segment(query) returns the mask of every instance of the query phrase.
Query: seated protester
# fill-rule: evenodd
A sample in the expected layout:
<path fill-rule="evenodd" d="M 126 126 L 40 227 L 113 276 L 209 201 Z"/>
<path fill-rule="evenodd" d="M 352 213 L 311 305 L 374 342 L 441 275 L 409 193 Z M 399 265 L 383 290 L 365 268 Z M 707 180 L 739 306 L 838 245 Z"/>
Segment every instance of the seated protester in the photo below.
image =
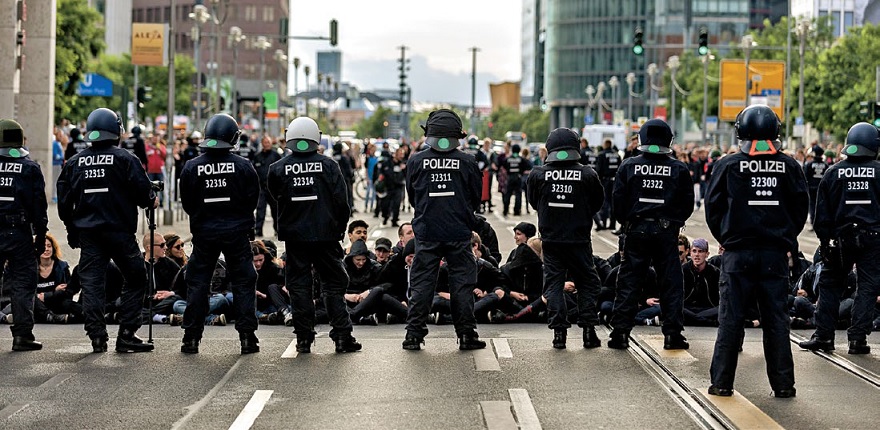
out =
<path fill-rule="evenodd" d="M 407 294 L 409 285 L 409 269 L 415 250 L 415 241 L 409 240 L 399 253 L 395 253 L 381 271 L 377 283 L 385 286 L 385 294 L 391 297 L 405 305 L 408 298 Z"/>
<path fill-rule="evenodd" d="M 643 281 L 638 310 L 634 319 L 636 325 L 646 325 L 659 326 L 661 311 L 659 299 L 659 294 L 656 277 L 656 273 L 654 267 L 648 267 L 647 278 Z M 599 305 L 600 320 L 607 324 L 610 322 L 616 291 L 617 279 L 620 268 L 619 266 L 613 268 L 602 287 L 597 302 Z"/>
<path fill-rule="evenodd" d="M 370 253 L 364 241 L 358 239 L 351 247 L 350 253 L 344 258 L 343 262 L 350 281 L 344 297 L 352 321 L 357 324 L 378 325 L 378 314 L 385 318 L 387 313 L 400 320 L 405 320 L 407 313 L 407 307 L 394 297 L 385 294 L 386 284 L 379 285 L 379 279 L 382 269 L 382 265 L 368 257 Z"/>
<path fill-rule="evenodd" d="M 45 250 L 38 258 L 39 270 L 37 281 L 33 312 L 35 321 L 62 324 L 82 321 L 82 308 L 80 304 L 73 301 L 74 292 L 68 289 L 71 275 L 68 263 L 61 259 L 61 251 L 56 240 L 52 234 L 46 233 Z M 11 304 L 7 304 L 0 312 L 0 319 L 12 325 Z"/>
<path fill-rule="evenodd" d="M 788 258 L 789 278 L 789 285 L 792 286 L 796 285 L 800 277 L 810 266 L 810 262 L 805 257 L 802 252 L 799 251 L 796 256 L 793 256 L 791 252 L 787 253 Z"/>
<path fill-rule="evenodd" d="M 225 260 L 219 259 L 212 277 L 208 303 L 209 308 L 205 320 L 205 325 L 225 326 L 227 321 L 225 311 L 230 308 L 230 303 L 226 296 L 222 291 L 223 286 L 227 284 L 225 265 Z M 173 306 L 174 314 L 169 316 L 169 324 L 173 326 L 180 325 L 183 321 L 183 314 L 187 306 L 187 299 L 188 288 L 185 279 L 187 267 L 186 265 L 178 273 L 173 282 L 173 292 L 181 298 L 175 302 Z"/>
<path fill-rule="evenodd" d="M 180 270 L 180 266 L 171 258 L 165 256 L 167 242 L 162 235 L 155 233 L 153 237 L 153 244 L 152 253 L 154 260 L 152 269 L 154 285 L 147 285 L 148 293 L 145 298 L 142 313 L 143 319 L 152 318 L 153 322 L 160 323 L 168 323 L 170 314 L 174 313 L 173 306 L 181 298 L 173 292 L 173 283 L 175 278 Z M 143 257 L 147 273 L 147 281 L 150 277 L 150 232 L 143 236 L 142 244 L 145 250 Z"/>
<path fill-rule="evenodd" d="M 624 245 L 626 234 L 624 233 L 618 236 L 618 251 L 610 255 L 606 260 L 611 268 L 612 269 L 620 265 L 623 254 Z M 598 265 L 597 268 L 598 271 Z"/>
<path fill-rule="evenodd" d="M 280 267 L 275 263 L 270 251 L 264 245 L 262 241 L 252 241 L 253 263 L 258 276 L 256 286 L 256 315 L 260 324 L 280 324 L 284 322 L 293 322 L 290 306 L 290 298 L 284 287 L 284 276 Z"/>
<path fill-rule="evenodd" d="M 164 251 L 166 257 L 171 258 L 181 268 L 186 265 L 188 258 L 184 249 L 185 244 L 182 238 L 175 233 L 167 233 L 164 235 L 164 239 L 166 246 Z"/>
<path fill-rule="evenodd" d="M 368 225 L 365 221 L 358 219 L 350 222 L 347 229 L 348 246 L 343 250 L 347 256 L 351 251 L 351 247 L 357 240 L 361 240 L 365 242 L 368 238 Z M 370 258 L 374 260 L 377 258 L 370 252 Z"/>
<path fill-rule="evenodd" d="M 472 250 L 477 260 L 477 282 L 473 291 L 475 300 L 474 309 L 474 314 L 479 320 L 488 322 L 492 320 L 493 311 L 495 311 L 499 305 L 501 300 L 508 294 L 509 281 L 503 273 L 493 264 L 482 257 L 484 250 L 488 249 L 482 244 L 481 239 L 478 233 L 473 232 L 471 242 Z M 488 254 L 486 257 L 491 258 Z M 485 319 L 482 317 L 486 315 Z"/>
<path fill-rule="evenodd" d="M 508 314 L 515 314 L 540 297 L 543 292 L 543 263 L 537 254 L 527 243 L 528 239 L 534 236 L 536 229 L 533 224 L 522 222 L 514 228 L 517 247 L 509 254 L 508 263 L 500 268 L 510 281 L 510 292 L 502 301 L 501 310 Z"/>
<path fill-rule="evenodd" d="M 283 268 L 284 265 L 282 260 L 278 256 L 278 252 L 277 245 L 272 240 L 268 239 L 255 240 L 261 243 L 267 248 L 270 253 L 273 259 L 279 267 Z"/>
<path fill-rule="evenodd" d="M 392 244 L 389 238 L 382 237 L 376 240 L 373 251 L 376 256 L 376 262 L 383 266 L 389 261 L 392 256 Z"/>
<path fill-rule="evenodd" d="M 708 241 L 702 238 L 698 238 L 693 241 L 691 252 L 691 260 L 682 266 L 684 290 L 683 312 L 685 325 L 702 326 L 718 326 L 718 306 L 720 302 L 720 292 L 719 288 L 720 270 L 706 263 L 709 253 Z"/>
<path fill-rule="evenodd" d="M 486 218 L 486 217 L 480 214 L 475 214 L 476 224 L 474 230 L 481 238 L 482 245 L 489 249 L 489 254 L 483 253 L 485 260 L 490 261 L 486 257 L 491 256 L 496 262 L 496 266 L 497 268 L 502 258 L 499 248 L 497 234 Z"/>
<path fill-rule="evenodd" d="M 814 257 L 814 262 L 801 276 L 797 282 L 793 287 L 788 297 L 789 313 L 791 320 L 791 329 L 811 329 L 815 328 L 815 321 L 814 317 L 818 298 L 818 286 L 819 276 L 824 265 L 821 255 L 821 247 L 816 250 Z"/>
<path fill-rule="evenodd" d="M 518 250 L 521 246 L 527 246 L 528 240 L 537 234 L 537 229 L 534 224 L 526 222 L 521 222 L 513 228 L 514 235 L 514 239 L 516 247 L 512 250 L 510 252 L 505 262 L 505 264 L 511 263 L 516 257 Z"/>
<path fill-rule="evenodd" d="M 105 321 L 108 323 L 118 323 L 118 313 L 121 306 L 121 293 L 125 280 L 120 270 L 112 260 L 111 260 L 105 273 Z M 73 296 L 77 296 L 81 291 L 81 286 L 79 272 L 79 266 L 75 266 L 73 270 L 66 291 Z M 82 294 L 77 297 L 77 305 L 81 308 Z"/>
<path fill-rule="evenodd" d="M 402 222 L 398 228 L 398 236 L 399 240 L 397 244 L 392 249 L 392 253 L 396 255 L 402 253 L 404 248 L 414 237 L 414 233 L 411 222 Z"/>
<path fill-rule="evenodd" d="M 682 265 L 686 263 L 690 260 L 691 245 L 689 239 L 683 234 L 679 234 L 678 240 L 678 244 L 679 260 Z"/>
<path fill-rule="evenodd" d="M 717 253 L 709 258 L 707 261 L 709 264 L 719 269 L 720 272 L 721 266 L 722 256 L 724 252 L 723 246 L 719 245 L 718 248 Z"/>

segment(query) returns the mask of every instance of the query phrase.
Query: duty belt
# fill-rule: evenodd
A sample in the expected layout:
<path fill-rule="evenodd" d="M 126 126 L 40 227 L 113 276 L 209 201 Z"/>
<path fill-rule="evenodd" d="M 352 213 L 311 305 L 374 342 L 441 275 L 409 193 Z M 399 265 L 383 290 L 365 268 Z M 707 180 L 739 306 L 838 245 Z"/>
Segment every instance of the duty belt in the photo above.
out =
<path fill-rule="evenodd" d="M 14 228 L 28 226 L 29 224 L 27 217 L 23 214 L 17 214 L 15 215 L 8 215 L 0 216 L 0 228 Z"/>

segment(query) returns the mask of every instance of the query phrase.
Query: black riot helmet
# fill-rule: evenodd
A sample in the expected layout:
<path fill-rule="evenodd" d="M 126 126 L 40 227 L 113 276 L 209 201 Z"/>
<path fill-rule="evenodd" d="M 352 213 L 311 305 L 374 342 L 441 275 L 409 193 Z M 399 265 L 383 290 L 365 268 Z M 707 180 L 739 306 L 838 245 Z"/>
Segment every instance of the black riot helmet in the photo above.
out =
<path fill-rule="evenodd" d="M 212 116 L 208 121 L 205 128 L 205 138 L 199 145 L 200 148 L 213 149 L 232 149 L 239 141 L 240 130 L 237 122 L 229 114 L 220 113 Z"/>
<path fill-rule="evenodd" d="M 673 133 L 669 125 L 664 121 L 660 119 L 650 119 L 641 126 L 638 134 L 639 142 L 638 150 L 650 154 L 668 154 L 672 153 L 671 144 L 674 138 Z"/>
<path fill-rule="evenodd" d="M 865 157 L 876 158 L 880 144 L 880 131 L 874 126 L 866 122 L 861 122 L 852 126 L 848 131 L 842 153 L 849 157 Z"/>
<path fill-rule="evenodd" d="M 463 130 L 462 123 L 459 117 L 454 111 L 447 109 L 440 109 L 431 112 L 428 117 L 425 126 L 421 126 L 425 132 L 426 139 L 424 143 L 435 151 L 448 152 L 460 146 L 459 139 L 464 139 L 467 135 Z"/>
<path fill-rule="evenodd" d="M 763 105 L 753 105 L 744 109 L 737 115 L 734 127 L 737 138 L 740 142 L 741 151 L 753 155 L 776 152 L 781 148 L 781 144 L 778 140 L 781 126 L 780 120 L 770 107 Z"/>
<path fill-rule="evenodd" d="M 579 144 L 580 142 L 578 134 L 571 129 L 562 127 L 554 130 L 548 136 L 545 147 L 548 153 L 545 161 L 548 163 L 580 161 Z"/>
<path fill-rule="evenodd" d="M 106 108 L 98 108 L 90 113 L 87 120 L 85 142 L 96 143 L 108 142 L 113 144 L 117 144 L 124 133 L 124 129 L 121 120 L 117 114 L 111 110 Z"/>

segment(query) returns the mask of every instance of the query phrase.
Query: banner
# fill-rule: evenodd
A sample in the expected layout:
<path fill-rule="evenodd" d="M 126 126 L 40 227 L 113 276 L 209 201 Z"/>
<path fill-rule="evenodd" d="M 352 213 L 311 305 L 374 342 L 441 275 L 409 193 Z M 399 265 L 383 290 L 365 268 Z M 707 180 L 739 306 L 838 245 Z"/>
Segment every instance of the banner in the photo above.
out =
<path fill-rule="evenodd" d="M 132 32 L 131 55 L 133 65 L 146 66 L 167 66 L 167 44 L 168 24 L 138 23 L 132 23 Z"/>

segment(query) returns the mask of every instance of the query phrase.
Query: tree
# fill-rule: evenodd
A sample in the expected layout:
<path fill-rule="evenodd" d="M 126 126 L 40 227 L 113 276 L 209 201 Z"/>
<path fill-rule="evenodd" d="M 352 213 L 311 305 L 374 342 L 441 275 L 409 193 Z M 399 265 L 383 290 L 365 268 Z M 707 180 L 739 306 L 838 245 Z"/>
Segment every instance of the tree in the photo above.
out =
<path fill-rule="evenodd" d="M 390 117 L 394 112 L 386 106 L 380 106 L 371 116 L 360 121 L 355 127 L 359 137 L 386 137 L 385 135 L 386 129 L 385 122 L 390 121 Z"/>
<path fill-rule="evenodd" d="M 104 49 L 104 32 L 101 25 L 102 17 L 95 9 L 91 8 L 86 0 L 58 0 L 57 5 L 55 81 L 55 118 L 65 118 L 71 113 L 71 107 L 77 103 L 76 89 L 91 60 L 97 57 Z"/>

